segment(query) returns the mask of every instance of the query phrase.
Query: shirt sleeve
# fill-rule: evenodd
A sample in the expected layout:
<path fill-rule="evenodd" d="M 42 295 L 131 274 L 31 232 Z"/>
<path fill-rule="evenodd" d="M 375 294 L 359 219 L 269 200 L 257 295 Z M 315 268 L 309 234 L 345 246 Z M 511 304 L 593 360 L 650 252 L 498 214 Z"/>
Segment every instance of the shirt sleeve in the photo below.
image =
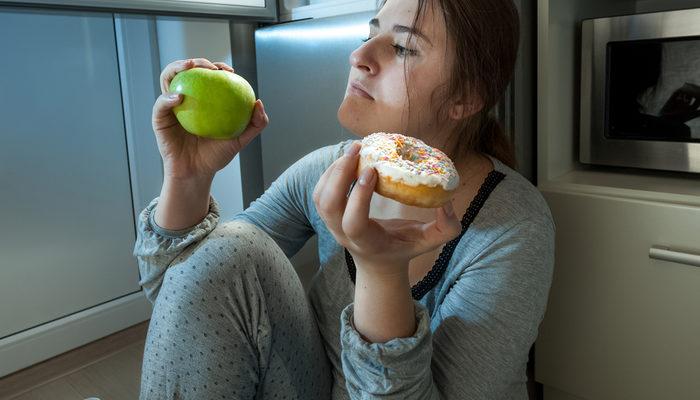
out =
<path fill-rule="evenodd" d="M 366 343 L 352 325 L 353 304 L 346 307 L 341 314 L 341 356 L 347 389 L 352 399 L 496 399 L 526 397 L 525 389 L 526 377 L 525 372 L 529 351 L 536 338 L 539 325 L 543 317 L 550 286 L 554 260 L 554 225 L 550 222 L 526 220 L 516 224 L 493 241 L 472 260 L 464 260 L 468 265 L 456 265 L 463 271 L 431 317 L 423 304 L 415 302 L 417 329 L 413 337 L 393 339 L 385 343 Z"/>
<path fill-rule="evenodd" d="M 338 145 L 327 146 L 316 150 L 306 155 L 296 162 L 274 181 L 268 189 L 245 210 L 233 216 L 232 220 L 241 219 L 254 224 L 267 233 L 280 247 L 289 258 L 295 255 L 315 232 L 310 220 L 313 206 L 312 194 L 316 184 L 325 170 L 338 155 L 338 150 L 345 142 Z"/>
<path fill-rule="evenodd" d="M 312 196 L 315 185 L 321 175 L 338 155 L 347 141 L 336 145 L 327 146 L 316 150 L 303 157 L 283 172 L 257 200 L 253 201 L 248 208 L 233 216 L 232 220 L 244 220 L 257 226 L 268 234 L 280 247 L 288 257 L 294 256 L 315 232 L 309 220 L 313 205 Z M 159 198 L 154 199 L 140 214 L 137 225 L 137 238 L 133 253 L 137 259 L 141 277 L 140 284 L 143 288 L 149 301 L 154 302 L 160 289 L 165 272 L 170 265 L 189 246 L 202 240 L 216 228 L 220 218 L 219 205 L 211 195 L 208 215 L 195 226 L 178 231 L 168 230 L 158 226 L 153 219 L 153 211 L 157 205 Z"/>
<path fill-rule="evenodd" d="M 137 260 L 141 278 L 139 283 L 142 287 L 148 300 L 154 304 L 160 289 L 165 271 L 178 256 L 189 246 L 200 241 L 216 228 L 220 216 L 218 204 L 214 198 L 210 196 L 209 210 L 204 219 L 199 223 L 192 227 L 177 231 L 165 229 L 157 225 L 154 220 L 154 212 L 160 197 L 155 198 L 139 215 L 137 223 L 137 238 L 133 253 Z"/>

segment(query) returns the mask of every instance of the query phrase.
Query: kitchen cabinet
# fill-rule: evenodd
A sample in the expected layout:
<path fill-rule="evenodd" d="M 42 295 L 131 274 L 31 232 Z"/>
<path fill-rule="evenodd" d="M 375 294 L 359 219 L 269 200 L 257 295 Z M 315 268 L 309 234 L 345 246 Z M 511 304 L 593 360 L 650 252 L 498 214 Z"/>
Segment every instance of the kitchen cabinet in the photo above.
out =
<path fill-rule="evenodd" d="M 375 11 L 378 3 L 376 0 L 280 0 L 280 21 L 288 21 L 305 19 L 310 18 L 319 18 L 330 17 L 347 14 L 358 13 L 369 11 Z"/>
<path fill-rule="evenodd" d="M 136 237 L 135 222 L 143 208 L 159 194 L 163 177 L 162 163 L 151 124 L 151 109 L 160 92 L 159 79 L 161 69 L 174 60 L 198 56 L 231 64 L 255 86 L 254 30 L 258 23 L 247 20 L 31 8 L 5 6 L 0 1 L 0 45 L 5 63 L 0 64 L 0 119 L 3 123 L 0 151 L 0 219 L 4 231 L 0 247 L 0 377 L 148 319 L 152 310 L 140 288 L 137 262 L 132 253 Z M 212 192 L 222 207 L 222 220 L 231 217 L 263 191 L 258 137 L 214 178 Z"/>
<path fill-rule="evenodd" d="M 135 233 L 124 122 L 113 18 L 109 13 L 48 11 L 18 8 L 0 7 L 0 47 L 3 52 L 3 61 L 0 65 L 0 120 L 3 124 L 0 150 L 0 220 L 2 224 L 0 290 L 0 375 L 49 353 L 52 343 L 26 347 L 34 349 L 34 354 L 16 350 L 19 342 L 29 344 L 27 333 L 38 327 L 140 291 L 138 268 L 132 253 Z M 85 334 L 101 330 L 85 328 L 84 332 L 73 337 L 54 337 L 53 342 L 72 341 Z M 114 322 L 125 323 L 124 318 L 112 316 L 112 321 L 102 327 L 114 329 Z M 145 310 L 143 302 L 136 309 Z"/>
<path fill-rule="evenodd" d="M 700 175 L 589 165 L 578 162 L 580 29 L 582 19 L 700 6 L 699 0 L 538 0 L 538 49 L 537 172 L 538 186 L 550 206 L 556 225 L 555 269 L 547 310 L 535 346 L 535 380 L 543 384 L 544 400 L 683 399 L 700 399 L 700 288 L 700 268 L 687 264 L 650 257 L 650 249 L 667 247 L 680 254 L 687 254 L 689 263 L 700 251 Z"/>
<path fill-rule="evenodd" d="M 545 196 L 551 208 L 557 224 L 556 268 L 546 318 L 541 327 L 537 347 L 537 378 L 541 382 L 585 399 L 695 399 L 700 391 L 700 311 L 700 267 L 650 258 L 651 247 L 667 247 L 680 252 L 698 252 L 700 241 L 700 207 L 611 197 L 567 193 L 547 192 Z"/>
<path fill-rule="evenodd" d="M 12 0 L 0 0 L 0 7 L 5 3 L 11 5 L 21 3 L 38 7 L 76 8 L 96 10 L 108 12 L 119 12 L 142 13 L 165 15 L 170 14 L 181 15 L 185 14 L 207 16 L 232 17 L 245 18 L 271 22 L 277 19 L 277 0 L 271 0 L 24 0 L 20 1 Z"/>

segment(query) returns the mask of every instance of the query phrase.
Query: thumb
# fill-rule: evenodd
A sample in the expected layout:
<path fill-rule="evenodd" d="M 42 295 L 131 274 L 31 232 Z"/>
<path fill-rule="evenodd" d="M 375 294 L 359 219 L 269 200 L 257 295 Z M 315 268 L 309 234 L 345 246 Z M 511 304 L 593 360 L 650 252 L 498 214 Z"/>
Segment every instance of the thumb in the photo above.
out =
<path fill-rule="evenodd" d="M 259 98 L 255 103 L 254 109 L 249 123 L 241 135 L 234 139 L 241 145 L 241 149 L 254 139 L 256 136 L 262 132 L 269 122 L 269 118 L 265 112 L 263 103 Z"/>
<path fill-rule="evenodd" d="M 153 108 L 152 120 L 154 125 L 154 128 L 160 125 L 164 122 L 171 126 L 172 120 L 176 118 L 171 110 L 183 101 L 184 96 L 177 93 L 164 93 L 157 98 Z"/>
<path fill-rule="evenodd" d="M 461 223 L 456 215 L 451 201 L 449 201 L 436 210 L 436 220 L 424 225 L 423 235 L 424 239 L 425 252 L 432 250 L 454 239 L 460 235 L 462 228 Z"/>
<path fill-rule="evenodd" d="M 342 229 L 349 238 L 353 240 L 358 240 L 364 237 L 366 239 L 372 237 L 371 233 L 374 225 L 370 221 L 369 216 L 371 199 L 373 195 L 377 182 L 378 177 L 375 168 L 370 166 L 361 171 L 357 180 L 351 191 L 348 199 L 346 205 L 342 220 Z"/>
<path fill-rule="evenodd" d="M 259 98 L 255 103 L 253 113 L 249 124 L 257 128 L 264 128 L 269 123 L 269 119 L 264 109 L 264 105 Z"/>

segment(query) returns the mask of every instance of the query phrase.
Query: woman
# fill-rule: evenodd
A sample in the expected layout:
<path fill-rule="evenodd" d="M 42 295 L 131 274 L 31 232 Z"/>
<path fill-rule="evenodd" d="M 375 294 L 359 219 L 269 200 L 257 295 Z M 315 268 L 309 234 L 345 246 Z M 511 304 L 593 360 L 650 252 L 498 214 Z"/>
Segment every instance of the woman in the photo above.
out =
<path fill-rule="evenodd" d="M 217 203 L 209 194 L 212 177 L 266 126 L 268 119 L 259 99 L 249 127 L 238 140 L 212 141 L 185 134 L 170 110 L 182 100 L 167 93 L 168 83 L 177 72 L 196 66 L 231 70 L 230 66 L 201 59 L 175 62 L 162 71 L 162 95 L 154 105 L 153 124 L 164 164 L 165 178 L 161 194 L 140 215 L 136 248 L 144 290 L 155 306 L 147 337 L 142 374 L 142 398 L 234 398 L 325 399 L 370 398 L 415 399 L 527 399 L 525 366 L 545 308 L 553 264 L 554 227 L 548 207 L 533 185 L 513 170 L 514 154 L 498 124 L 489 117 L 512 75 L 518 44 L 518 14 L 510 0 L 387 0 L 370 24 L 370 37 L 350 55 L 351 68 L 346 95 L 337 113 L 341 124 L 361 138 L 375 131 L 404 132 L 446 152 L 454 160 L 462 180 L 452 202 L 434 211 L 408 207 L 373 193 L 377 173 L 371 168 L 356 176 L 358 141 L 347 141 L 309 153 L 283 173 L 260 198 L 230 221 L 220 223 Z M 318 235 L 320 265 L 306 296 L 289 260 L 314 233 Z"/>

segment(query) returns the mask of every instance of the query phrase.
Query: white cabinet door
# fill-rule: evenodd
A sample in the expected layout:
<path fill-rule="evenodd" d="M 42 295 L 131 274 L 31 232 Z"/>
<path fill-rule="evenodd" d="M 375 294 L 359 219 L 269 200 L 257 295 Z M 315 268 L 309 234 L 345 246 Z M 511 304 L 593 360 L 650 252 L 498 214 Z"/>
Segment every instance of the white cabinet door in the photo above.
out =
<path fill-rule="evenodd" d="M 14 0 L 0 0 L 0 5 L 13 5 L 13 3 L 22 3 L 34 5 L 38 7 L 46 6 L 57 7 L 68 7 L 90 9 L 111 12 L 117 10 L 133 13 L 141 13 L 146 12 L 150 14 L 156 13 L 162 15 L 175 14 L 209 15 L 223 17 L 252 19 L 260 21 L 275 21 L 277 16 L 277 0 L 271 0 L 24 0 L 20 1 Z"/>
<path fill-rule="evenodd" d="M 557 226 L 556 263 L 549 304 L 536 346 L 536 380 L 551 388 L 588 400 L 621 399 L 700 399 L 700 268 L 692 266 L 649 258 L 650 247 L 660 245 L 692 253 L 700 253 L 700 208 L 695 207 L 574 194 L 545 193 Z M 552 396 L 556 399 L 573 398 Z"/>
<path fill-rule="evenodd" d="M 135 234 L 113 18 L 109 13 L 46 11 L 0 6 L 0 47 L 2 54 L 0 69 L 0 224 L 3 233 L 0 242 L 0 339 L 16 333 L 140 290 L 137 263 L 132 255 Z"/>

